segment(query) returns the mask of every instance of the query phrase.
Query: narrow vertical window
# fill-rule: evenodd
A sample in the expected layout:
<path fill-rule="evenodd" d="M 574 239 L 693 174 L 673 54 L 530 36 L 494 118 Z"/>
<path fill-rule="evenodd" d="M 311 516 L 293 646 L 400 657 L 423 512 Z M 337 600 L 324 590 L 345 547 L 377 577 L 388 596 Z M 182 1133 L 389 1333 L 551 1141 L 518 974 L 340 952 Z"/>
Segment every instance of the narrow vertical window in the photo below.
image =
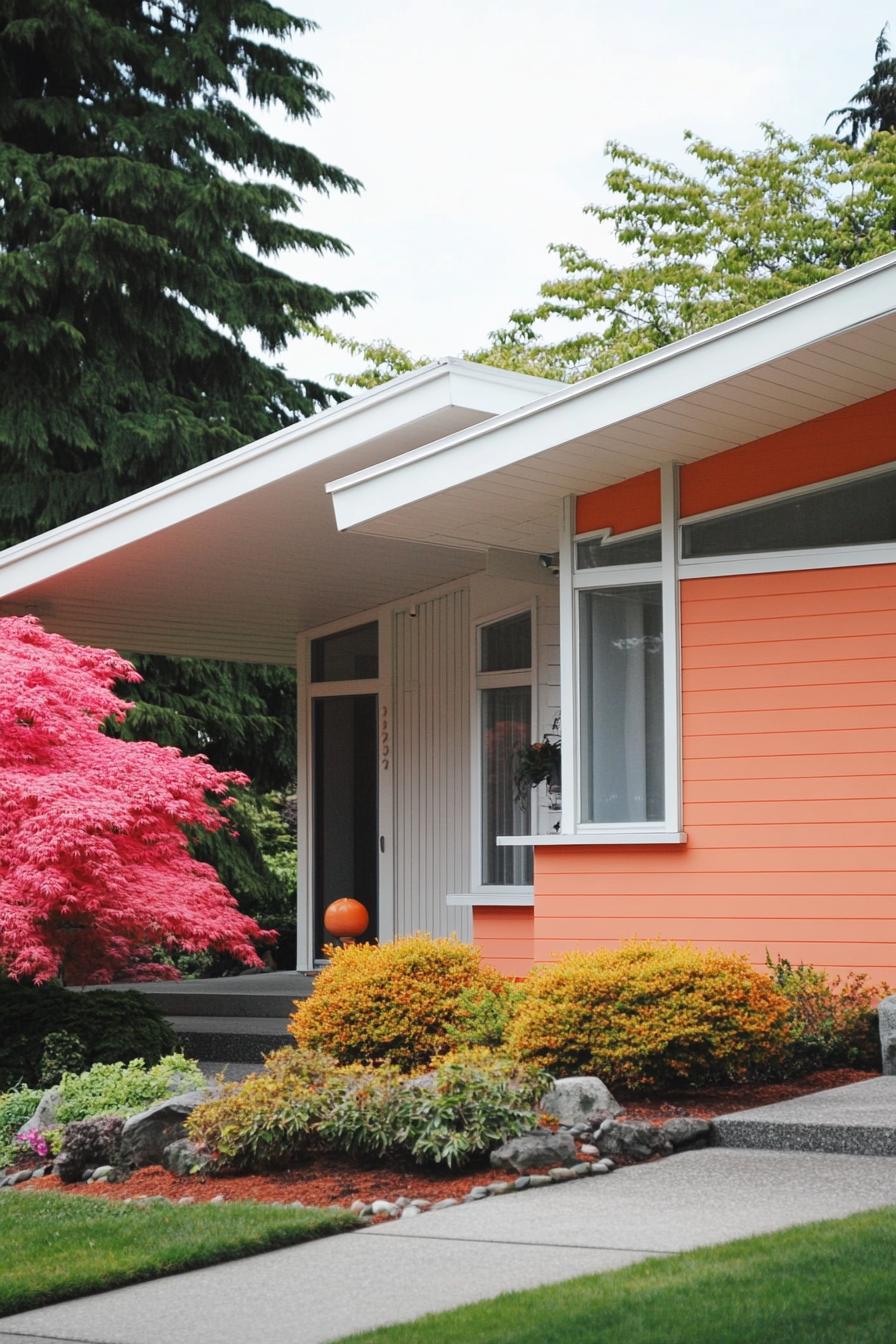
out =
<path fill-rule="evenodd" d="M 663 616 L 661 583 L 652 583 L 579 591 L 580 785 L 582 823 L 630 823 L 663 821 L 665 813 L 664 784 Z"/>
<path fill-rule="evenodd" d="M 532 852 L 528 847 L 504 847 L 497 844 L 498 835 L 525 835 L 531 832 L 532 801 L 530 795 L 518 796 L 514 779 L 515 762 L 520 749 L 532 740 L 532 613 L 528 611 L 487 624 L 479 628 L 477 673 L 480 797 L 480 864 L 479 885 L 503 887 L 528 886 L 532 881 Z"/>

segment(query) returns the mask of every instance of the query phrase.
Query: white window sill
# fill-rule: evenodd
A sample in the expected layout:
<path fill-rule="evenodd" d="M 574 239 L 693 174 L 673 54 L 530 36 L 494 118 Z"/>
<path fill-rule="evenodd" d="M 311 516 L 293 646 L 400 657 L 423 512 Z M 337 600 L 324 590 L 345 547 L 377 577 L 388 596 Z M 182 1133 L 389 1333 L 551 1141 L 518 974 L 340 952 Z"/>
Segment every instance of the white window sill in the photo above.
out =
<path fill-rule="evenodd" d="M 534 888 L 521 886 L 517 888 L 485 888 L 477 892 L 465 893 L 449 893 L 446 898 L 448 906 L 463 906 L 522 907 L 534 907 Z"/>
<path fill-rule="evenodd" d="M 640 831 L 636 830 L 608 831 L 583 831 L 572 834 L 551 833 L 543 835 L 513 836 L 498 836 L 497 841 L 498 846 L 559 846 L 642 845 L 678 845 L 686 843 L 688 833 L 650 830 Z"/>

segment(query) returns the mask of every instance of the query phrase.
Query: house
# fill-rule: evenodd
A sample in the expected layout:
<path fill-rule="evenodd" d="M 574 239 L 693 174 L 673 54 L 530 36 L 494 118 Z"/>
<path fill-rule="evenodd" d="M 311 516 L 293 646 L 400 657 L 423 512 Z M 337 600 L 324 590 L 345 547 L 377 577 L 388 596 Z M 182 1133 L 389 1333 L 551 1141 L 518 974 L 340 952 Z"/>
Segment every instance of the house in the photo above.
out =
<path fill-rule="evenodd" d="M 322 910 L 339 895 L 361 899 L 381 940 L 422 928 L 475 939 L 496 966 L 515 976 L 569 948 L 608 945 L 638 934 L 744 950 L 758 966 L 770 954 L 896 978 L 896 252 L 576 385 L 559 385 L 449 358 L 0 554 L 0 612 L 32 612 L 69 637 L 126 650 L 296 664 L 299 672 L 299 967 L 310 968 L 323 954 Z M 540 788 L 522 800 L 514 786 L 514 752 L 558 724 L 562 737 L 562 797 Z"/>

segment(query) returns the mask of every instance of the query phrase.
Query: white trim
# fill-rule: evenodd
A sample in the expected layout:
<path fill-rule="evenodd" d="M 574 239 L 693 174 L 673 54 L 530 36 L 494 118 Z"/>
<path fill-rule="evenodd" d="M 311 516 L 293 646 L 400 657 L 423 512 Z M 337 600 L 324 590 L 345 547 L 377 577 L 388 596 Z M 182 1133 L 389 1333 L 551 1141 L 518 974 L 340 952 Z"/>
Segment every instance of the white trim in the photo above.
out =
<path fill-rule="evenodd" d="M 831 569 L 888 564 L 896 564 L 896 543 L 834 549 L 816 548 L 789 552 L 772 552 L 679 561 L 679 578 L 683 580 L 753 574 Z"/>
<path fill-rule="evenodd" d="M 575 517 L 576 501 L 574 496 L 568 496 L 563 500 L 559 547 L 559 605 L 561 748 L 563 786 L 561 792 L 561 833 L 571 833 L 575 830 L 579 785 L 579 722 L 577 688 L 577 650 L 575 640 L 575 596 L 573 581 Z"/>
<path fill-rule="evenodd" d="M 574 591 L 598 588 L 613 588 L 662 581 L 662 563 L 651 562 L 606 568 L 580 569 L 574 573 L 572 580 Z"/>
<path fill-rule="evenodd" d="M 487 417 L 536 398 L 554 386 L 552 382 L 451 357 L 410 372 L 303 420 L 112 504 L 7 549 L 0 556 L 0 595 L 11 594 L 224 504 L 264 486 L 304 472 L 314 466 L 429 415 L 456 406 L 480 411 Z"/>
<path fill-rule="evenodd" d="M 485 888 L 481 890 L 467 893 L 449 893 L 446 898 L 448 906 L 481 907 L 527 908 L 534 907 L 534 889 L 530 887 L 517 887 L 504 890 L 497 888 Z"/>
<path fill-rule="evenodd" d="M 618 542 L 626 542 L 652 533 L 661 532 L 661 522 L 622 532 L 617 532 L 611 527 L 603 527 L 584 532 L 575 532 L 575 543 L 585 542 L 596 539 L 601 539 L 611 546 Z"/>
<path fill-rule="evenodd" d="M 661 468 L 661 552 L 663 631 L 664 752 L 664 813 L 666 827 L 677 831 L 682 827 L 681 686 L 680 600 L 678 576 L 678 545 L 679 473 L 676 464 L 664 464 Z"/>
<path fill-rule="evenodd" d="M 564 386 L 528 405 L 328 484 L 340 529 L 346 529 L 440 493 L 635 416 L 738 375 L 896 310 L 896 251 L 888 254 L 580 382 Z"/>
<path fill-rule="evenodd" d="M 664 830 L 645 830 L 595 829 L 588 831 L 582 830 L 573 834 L 560 834 L 532 835 L 524 837 L 504 836 L 498 838 L 498 844 L 503 846 L 528 845 L 535 847 L 545 846 L 596 845 L 679 845 L 687 842 L 687 832 Z"/>

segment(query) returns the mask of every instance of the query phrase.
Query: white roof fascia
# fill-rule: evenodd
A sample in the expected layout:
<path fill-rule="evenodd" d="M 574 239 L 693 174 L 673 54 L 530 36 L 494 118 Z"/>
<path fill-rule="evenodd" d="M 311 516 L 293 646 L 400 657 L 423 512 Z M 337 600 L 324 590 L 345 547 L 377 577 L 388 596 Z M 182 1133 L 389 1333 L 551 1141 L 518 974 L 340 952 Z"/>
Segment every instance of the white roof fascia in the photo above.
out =
<path fill-rule="evenodd" d="M 565 443 L 652 410 L 896 310 L 896 255 L 895 251 L 576 384 L 562 386 L 537 401 L 328 484 L 339 529 L 344 530 L 501 469 Z"/>
<path fill-rule="evenodd" d="M 461 406 L 494 416 L 540 395 L 548 381 L 449 357 L 408 373 L 254 442 L 241 447 L 147 489 L 0 552 L 0 596 L 13 593 L 304 470 L 313 465 L 447 407 Z"/>

